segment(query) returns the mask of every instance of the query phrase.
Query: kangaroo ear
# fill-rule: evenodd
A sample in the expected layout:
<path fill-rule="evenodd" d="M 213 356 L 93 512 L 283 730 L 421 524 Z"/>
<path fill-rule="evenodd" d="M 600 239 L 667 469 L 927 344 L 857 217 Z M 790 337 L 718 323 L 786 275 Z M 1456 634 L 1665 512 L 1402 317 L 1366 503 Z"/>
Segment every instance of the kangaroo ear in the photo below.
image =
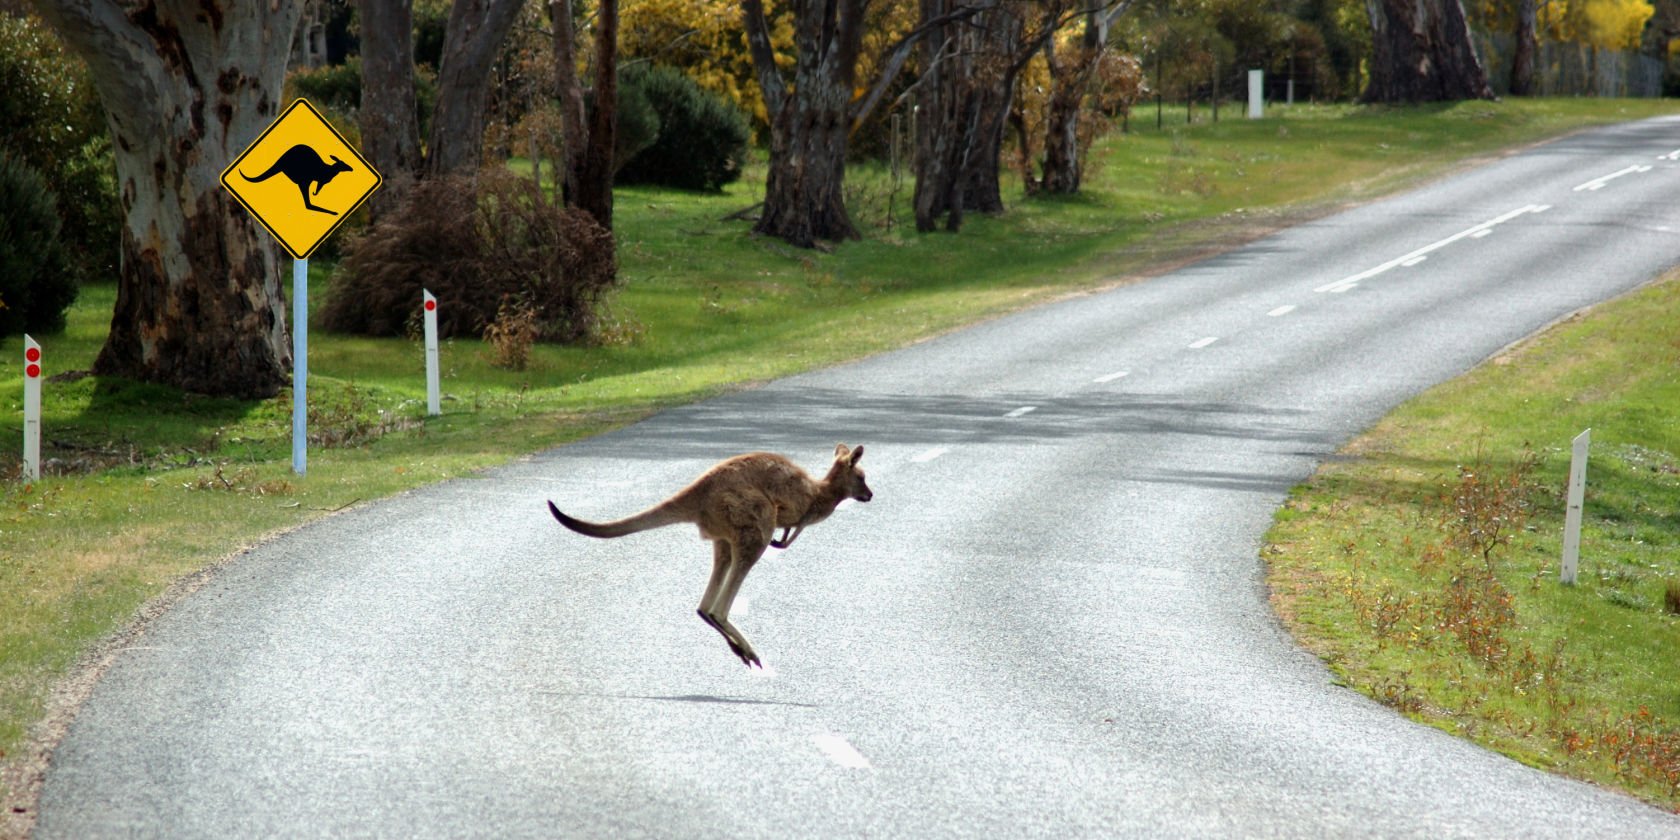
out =
<path fill-rule="evenodd" d="M 846 459 L 850 456 L 850 452 L 847 446 L 843 443 L 837 443 L 835 451 L 835 460 L 838 461 Z"/>
<path fill-rule="evenodd" d="M 850 464 L 855 467 L 863 454 L 864 446 L 860 444 L 851 451 L 850 460 Z"/>

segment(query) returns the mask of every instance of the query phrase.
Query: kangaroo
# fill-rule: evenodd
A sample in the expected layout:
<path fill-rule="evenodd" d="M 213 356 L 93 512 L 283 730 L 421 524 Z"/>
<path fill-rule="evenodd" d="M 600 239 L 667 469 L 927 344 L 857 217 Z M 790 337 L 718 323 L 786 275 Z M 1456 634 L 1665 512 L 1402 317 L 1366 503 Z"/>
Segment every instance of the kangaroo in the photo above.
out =
<path fill-rule="evenodd" d="M 335 156 L 331 156 L 332 163 L 325 162 L 314 149 L 307 145 L 298 144 L 285 151 L 270 168 L 258 176 L 250 176 L 241 171 L 240 175 L 250 182 L 261 182 L 281 173 L 298 186 L 306 209 L 337 216 L 337 212 L 314 205 L 310 199 L 310 185 L 314 184 L 314 194 L 318 195 L 321 188 L 336 177 L 338 173 L 351 171 L 352 167 Z"/>
<path fill-rule="evenodd" d="M 702 538 L 713 542 L 713 569 L 696 613 L 725 639 L 731 651 L 749 667 L 763 665 L 744 636 L 727 619 L 743 580 L 768 547 L 787 549 L 805 528 L 826 518 L 847 498 L 867 503 L 873 495 L 858 464 L 864 448 L 849 449 L 843 443 L 836 446 L 834 462 L 822 480 L 816 480 L 784 456 L 763 452 L 745 454 L 721 461 L 673 496 L 636 515 L 606 523 L 592 523 L 569 517 L 548 501 L 550 512 L 564 526 L 587 537 L 612 538 L 678 523 L 696 523 Z M 780 539 L 773 539 L 777 527 L 784 529 Z"/>

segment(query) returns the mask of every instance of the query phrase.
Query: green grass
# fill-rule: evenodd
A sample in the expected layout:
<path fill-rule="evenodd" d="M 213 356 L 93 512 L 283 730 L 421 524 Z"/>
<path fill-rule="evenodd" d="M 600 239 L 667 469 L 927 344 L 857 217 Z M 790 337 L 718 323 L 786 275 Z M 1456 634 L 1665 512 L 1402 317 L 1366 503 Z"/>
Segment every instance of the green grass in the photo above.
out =
<path fill-rule="evenodd" d="M 1265 121 L 1227 120 L 1156 131 L 1140 112 L 1130 135 L 1112 135 L 1095 151 L 1084 195 L 1056 200 L 1021 201 L 1017 185 L 1005 185 L 1012 209 L 1001 218 L 970 217 L 961 234 L 915 234 L 909 215 L 910 181 L 897 186 L 881 166 L 857 166 L 848 173 L 848 195 L 865 238 L 828 253 L 798 251 L 748 234 L 749 224 L 721 219 L 762 197 L 763 169 L 718 196 L 625 188 L 615 197 L 623 288 L 612 298 L 609 340 L 593 348 L 538 346 L 525 372 L 496 369 L 479 341 L 447 341 L 442 352 L 444 417 L 423 419 L 422 353 L 417 342 L 311 334 L 311 429 L 334 445 L 312 447 L 306 478 L 289 472 L 289 395 L 257 403 L 197 397 L 163 388 L 91 377 L 45 386 L 45 454 L 56 474 L 31 486 L 9 479 L 0 492 L 0 768 L 17 764 L 30 727 L 45 714 L 49 689 L 97 642 L 122 627 L 169 584 L 240 549 L 344 505 L 463 474 L 632 421 L 658 409 L 759 381 L 896 347 L 1002 312 L 1125 279 L 1459 167 L 1466 161 L 1586 125 L 1677 112 L 1680 104 L 1658 101 L 1551 100 L 1390 110 L 1341 106 L 1274 108 Z M 63 335 L 43 337 L 48 375 L 89 368 L 110 320 L 114 289 L 86 288 Z M 0 436 L 21 429 L 21 373 L 15 340 L 0 351 Z M 330 293 L 332 265 L 320 260 L 311 265 L 312 300 Z M 0 474 L 17 475 L 17 453 L 0 452 Z M 0 806 L 23 795 L 0 787 Z"/>
<path fill-rule="evenodd" d="M 1680 616 L 1665 605 L 1666 591 L 1680 583 L 1680 277 L 1677 270 L 1659 284 L 1595 310 L 1405 405 L 1349 447 L 1353 459 L 1329 463 L 1279 513 L 1267 548 L 1274 604 L 1299 639 L 1326 660 L 1345 682 L 1426 722 L 1472 738 L 1530 764 L 1626 789 L 1670 809 L 1680 809 Z M 1588 427 L 1592 435 L 1579 574 L 1573 587 L 1558 581 L 1571 438 Z M 1492 563 L 1463 545 L 1469 524 L 1504 536 L 1482 539 Z"/>

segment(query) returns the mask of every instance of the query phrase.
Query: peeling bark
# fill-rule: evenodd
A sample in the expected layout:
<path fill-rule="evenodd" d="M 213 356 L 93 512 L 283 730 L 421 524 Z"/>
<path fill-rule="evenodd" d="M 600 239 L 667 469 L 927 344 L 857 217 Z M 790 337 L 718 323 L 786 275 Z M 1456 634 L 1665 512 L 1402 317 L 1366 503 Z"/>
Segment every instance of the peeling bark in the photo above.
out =
<path fill-rule="evenodd" d="M 457 0 L 452 7 L 437 82 L 438 96 L 430 127 L 426 169 L 428 174 L 469 173 L 476 170 L 481 160 L 491 70 L 522 5 L 522 0 Z"/>
<path fill-rule="evenodd" d="M 90 68 L 112 131 L 119 190 L 124 211 L 118 298 L 109 335 L 95 363 L 93 372 L 167 384 L 194 392 L 248 398 L 272 397 L 283 387 L 291 362 L 277 246 L 219 185 L 220 172 L 278 115 L 278 96 L 299 11 L 294 3 L 256 4 L 155 0 L 148 2 L 41 0 L 36 7 Z"/>
<path fill-rule="evenodd" d="M 1472 46 L 1469 28 L 1461 0 L 1364 0 L 1372 30 L 1371 81 L 1362 98 L 1367 102 L 1428 102 L 1494 98 L 1483 67 Z"/>
<path fill-rule="evenodd" d="M 363 30 L 367 35 L 361 43 L 363 81 L 359 121 L 362 139 L 361 151 L 384 179 L 383 185 L 367 201 L 371 221 L 375 221 L 400 204 L 409 187 L 419 176 L 424 163 L 419 140 L 418 108 L 414 72 L 411 0 L 361 0 L 358 9 Z"/>
<path fill-rule="evenodd" d="M 771 147 L 764 208 L 754 233 L 777 237 L 799 247 L 813 247 L 819 242 L 861 238 L 845 207 L 843 197 L 844 164 L 851 119 L 849 108 L 864 25 L 865 0 L 831 0 L 827 3 L 807 2 L 795 3 L 797 59 L 792 90 L 773 61 L 762 0 L 742 0 L 743 16 L 751 52 L 771 121 Z"/>

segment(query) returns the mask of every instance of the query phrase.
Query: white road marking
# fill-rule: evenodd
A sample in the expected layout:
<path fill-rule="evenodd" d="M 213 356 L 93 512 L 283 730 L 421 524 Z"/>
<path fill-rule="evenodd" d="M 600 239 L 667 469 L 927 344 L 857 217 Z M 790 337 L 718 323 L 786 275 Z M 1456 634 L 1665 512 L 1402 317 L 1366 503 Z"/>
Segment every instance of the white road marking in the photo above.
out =
<path fill-rule="evenodd" d="M 1611 180 L 1630 174 L 1645 172 L 1653 168 L 1648 165 L 1639 165 L 1635 164 L 1613 173 L 1590 180 L 1574 187 L 1572 191 L 1595 191 L 1603 188 Z"/>
<path fill-rule="evenodd" d="M 1484 229 L 1472 234 L 1471 238 L 1480 239 L 1492 234 L 1492 229 Z"/>
<path fill-rule="evenodd" d="M 1004 415 L 1005 418 L 1017 418 L 1036 410 L 1036 406 L 1023 406 L 1009 412 Z"/>
<path fill-rule="evenodd" d="M 830 760 L 842 767 L 861 769 L 872 768 L 867 759 L 842 737 L 838 735 L 825 733 L 811 736 L 811 740 Z"/>
<path fill-rule="evenodd" d="M 1273 309 L 1266 314 L 1270 317 L 1279 317 L 1288 314 L 1298 308 L 1294 305 L 1284 305 Z"/>
<path fill-rule="evenodd" d="M 1129 371 L 1122 370 L 1094 378 L 1091 382 L 1095 383 L 1106 383 L 1129 375 Z"/>
<path fill-rule="evenodd" d="M 1209 346 L 1220 339 L 1216 336 L 1210 336 L 1198 340 L 1188 345 L 1188 349 L 1201 349 Z"/>
<path fill-rule="evenodd" d="M 1411 267 L 1420 264 L 1428 259 L 1428 256 L 1418 256 L 1401 263 L 1401 267 Z"/>
<path fill-rule="evenodd" d="M 1657 156 L 1657 159 L 1661 160 L 1680 161 L 1680 148 L 1666 154 Z"/>
<path fill-rule="evenodd" d="M 914 463 L 927 463 L 949 452 L 949 447 L 935 447 L 915 456 L 910 460 Z"/>
<path fill-rule="evenodd" d="M 1314 289 L 1318 292 L 1342 293 L 1356 287 L 1359 282 L 1381 274 L 1399 266 L 1415 264 L 1415 260 L 1466 237 L 1473 236 L 1479 231 L 1490 229 L 1526 213 L 1541 212 L 1550 206 L 1526 205 L 1433 243 L 1422 247 L 1375 267 Z"/>

